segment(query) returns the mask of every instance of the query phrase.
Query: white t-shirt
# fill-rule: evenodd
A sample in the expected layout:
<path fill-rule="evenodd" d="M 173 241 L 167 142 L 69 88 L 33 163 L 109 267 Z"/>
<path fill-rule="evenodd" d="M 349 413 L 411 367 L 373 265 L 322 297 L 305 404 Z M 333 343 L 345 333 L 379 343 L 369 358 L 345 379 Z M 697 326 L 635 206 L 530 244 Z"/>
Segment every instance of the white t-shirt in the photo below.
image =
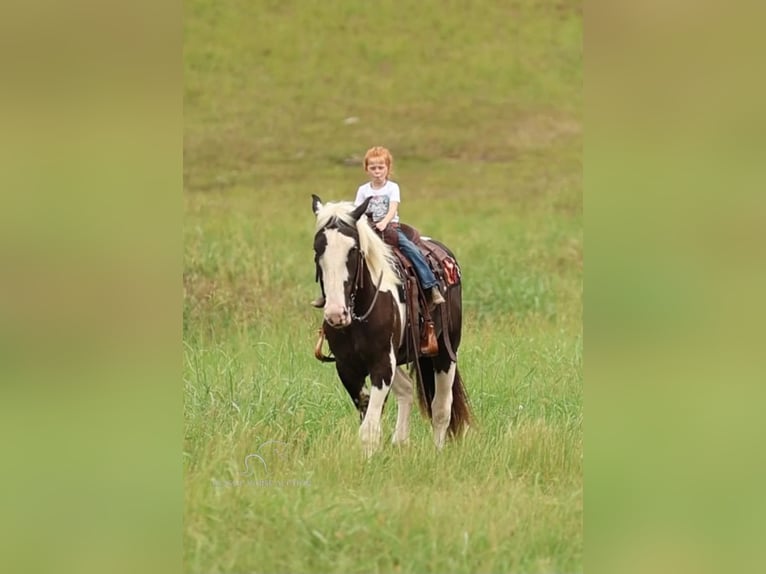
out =
<path fill-rule="evenodd" d="M 367 209 L 367 213 L 371 214 L 372 220 L 376 223 L 384 218 L 389 210 L 391 200 L 400 203 L 400 190 L 398 184 L 388 179 L 381 189 L 373 189 L 370 182 L 361 185 L 358 189 L 354 203 L 357 206 L 363 203 L 368 197 L 372 197 Z M 394 222 L 399 222 L 398 210 L 391 221 Z"/>

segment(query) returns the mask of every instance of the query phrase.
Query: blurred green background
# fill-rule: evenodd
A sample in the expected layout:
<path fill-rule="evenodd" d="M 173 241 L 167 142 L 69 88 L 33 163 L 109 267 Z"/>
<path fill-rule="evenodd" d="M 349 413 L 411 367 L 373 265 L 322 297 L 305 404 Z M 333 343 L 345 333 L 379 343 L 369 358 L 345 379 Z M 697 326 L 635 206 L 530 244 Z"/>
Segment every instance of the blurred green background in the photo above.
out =
<path fill-rule="evenodd" d="M 190 2 L 187 6 L 184 49 L 184 282 L 185 480 L 184 565 L 191 571 L 360 571 L 541 572 L 582 570 L 582 20 L 580 3 L 294 2 Z M 366 464 L 359 451 L 356 415 L 332 367 L 315 362 L 311 354 L 321 314 L 307 305 L 315 295 L 311 193 L 328 200 L 351 200 L 365 176 L 360 163 L 366 148 L 386 145 L 394 155 L 394 178 L 402 188 L 401 219 L 452 247 L 463 269 L 464 333 L 459 362 L 476 417 L 476 427 L 465 440 L 435 454 L 429 424 L 413 413 L 411 445 L 401 450 L 387 446 Z M 288 456 L 267 477 L 303 481 L 309 486 L 272 488 L 240 483 L 243 459 L 267 440 L 288 444 Z M 384 417 L 384 441 L 388 443 L 397 412 L 391 400 Z"/>
<path fill-rule="evenodd" d="M 762 35 L 763 7 L 679 2 L 592 2 L 587 9 L 587 57 L 582 60 L 582 8 L 564 2 L 448 4 L 187 3 L 180 5 L 75 2 L 12 5 L 2 22 L 4 86 L 0 98 L 0 266 L 0 406 L 4 471 L 0 479 L 0 571 L 167 572 L 177 570 L 183 529 L 185 571 L 282 570 L 385 569 L 392 555 L 413 549 L 407 568 L 488 571 L 582 571 L 582 469 L 586 468 L 586 567 L 589 572 L 755 572 L 763 562 L 762 362 L 764 205 Z M 310 261 L 308 196 L 349 197 L 363 177 L 355 162 L 367 147 L 380 143 L 393 148 L 405 200 L 402 217 L 451 244 L 466 269 L 466 329 L 461 364 L 481 428 L 463 445 L 452 445 L 436 459 L 426 423 L 414 417 L 410 454 L 385 451 L 368 467 L 357 465 L 354 415 L 333 373 L 305 356 L 318 317 L 304 303 L 315 291 Z M 266 435 L 291 440 L 290 464 L 278 470 L 310 480 L 310 488 L 258 491 L 220 487 L 241 471 L 241 456 Z M 580 186 L 587 188 L 587 464 L 581 465 L 580 274 L 572 265 L 582 254 Z"/>

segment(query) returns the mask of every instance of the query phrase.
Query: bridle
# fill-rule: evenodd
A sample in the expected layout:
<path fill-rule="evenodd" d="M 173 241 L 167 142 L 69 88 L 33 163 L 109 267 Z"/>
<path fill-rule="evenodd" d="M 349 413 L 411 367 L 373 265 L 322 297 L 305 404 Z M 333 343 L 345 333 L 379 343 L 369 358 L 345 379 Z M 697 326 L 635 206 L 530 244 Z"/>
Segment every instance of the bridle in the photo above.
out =
<path fill-rule="evenodd" d="M 351 289 L 349 297 L 350 302 L 349 307 L 352 321 L 363 322 L 368 318 L 374 308 L 380 291 L 379 290 L 383 277 L 383 272 L 382 268 L 376 284 L 373 299 L 367 311 L 360 316 L 355 313 L 356 304 L 355 300 L 357 291 L 364 287 L 364 275 L 363 268 L 365 264 L 365 260 L 361 253 L 358 256 L 358 262 L 355 268 L 354 274 L 354 278 L 351 284 Z M 316 281 L 319 281 L 321 277 L 321 269 L 317 261 L 316 264 Z M 358 236 L 355 237 L 356 243 L 353 248 L 358 250 Z M 332 227 L 328 226 L 321 231 L 323 231 Z"/>

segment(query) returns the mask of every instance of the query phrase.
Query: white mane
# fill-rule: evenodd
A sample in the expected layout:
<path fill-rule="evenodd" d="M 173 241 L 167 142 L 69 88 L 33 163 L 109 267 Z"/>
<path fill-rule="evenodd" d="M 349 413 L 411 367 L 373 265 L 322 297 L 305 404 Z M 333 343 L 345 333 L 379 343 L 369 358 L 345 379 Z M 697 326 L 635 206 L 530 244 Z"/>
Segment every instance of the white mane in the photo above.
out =
<path fill-rule="evenodd" d="M 356 227 L 359 237 L 359 248 L 368 266 L 373 279 L 377 283 L 382 270 L 383 276 L 380 288 L 398 285 L 400 281 L 395 271 L 395 258 L 389 246 L 375 233 L 367 222 L 365 216 L 354 222 L 351 213 L 355 207 L 353 203 L 345 201 L 343 202 L 329 202 L 321 205 L 317 213 L 316 231 L 318 231 L 329 223 L 333 218 L 337 218 L 348 224 Z"/>

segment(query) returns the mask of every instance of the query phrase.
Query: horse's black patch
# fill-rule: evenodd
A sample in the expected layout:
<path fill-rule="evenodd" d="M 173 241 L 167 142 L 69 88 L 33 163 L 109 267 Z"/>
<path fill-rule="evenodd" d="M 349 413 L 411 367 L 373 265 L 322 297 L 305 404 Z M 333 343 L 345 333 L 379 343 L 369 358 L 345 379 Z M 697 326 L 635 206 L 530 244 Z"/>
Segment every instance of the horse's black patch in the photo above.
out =
<path fill-rule="evenodd" d="M 315 235 L 314 239 L 314 243 L 315 261 L 318 261 L 320 257 L 324 254 L 327 246 L 327 239 L 323 231 Z"/>

